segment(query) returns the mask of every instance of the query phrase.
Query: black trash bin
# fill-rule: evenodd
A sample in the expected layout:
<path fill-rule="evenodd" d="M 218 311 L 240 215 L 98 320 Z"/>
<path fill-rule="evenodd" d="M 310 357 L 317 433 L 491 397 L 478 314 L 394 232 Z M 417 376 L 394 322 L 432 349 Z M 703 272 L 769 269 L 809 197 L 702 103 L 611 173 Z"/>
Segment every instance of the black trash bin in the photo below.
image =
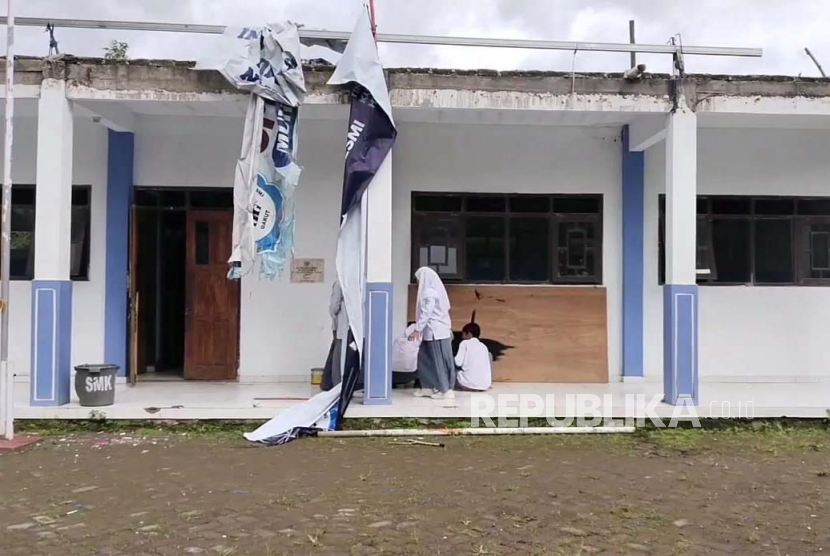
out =
<path fill-rule="evenodd" d="M 75 388 L 81 406 L 90 407 L 107 406 L 114 404 L 116 374 L 120 366 L 112 364 L 84 364 L 75 367 Z"/>

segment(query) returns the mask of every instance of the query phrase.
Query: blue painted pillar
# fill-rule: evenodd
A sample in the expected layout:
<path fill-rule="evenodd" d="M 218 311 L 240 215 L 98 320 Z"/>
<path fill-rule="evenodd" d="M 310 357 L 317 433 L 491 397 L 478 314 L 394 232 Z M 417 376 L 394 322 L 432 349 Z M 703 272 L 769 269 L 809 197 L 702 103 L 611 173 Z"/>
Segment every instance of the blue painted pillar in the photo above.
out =
<path fill-rule="evenodd" d="M 393 287 L 391 283 L 382 283 L 376 282 L 367 284 L 366 293 L 366 308 L 365 320 L 366 326 L 364 404 L 369 405 L 388 405 L 392 403 L 392 343 Z"/>
<path fill-rule="evenodd" d="M 65 280 L 35 280 L 32 284 L 32 340 L 30 398 L 30 406 L 56 406 L 70 403 L 71 363 L 72 297 L 72 282 Z"/>
<path fill-rule="evenodd" d="M 664 401 L 672 405 L 679 405 L 689 400 L 697 406 L 698 396 L 698 287 L 694 285 L 675 285 L 665 284 L 664 292 Z"/>
<path fill-rule="evenodd" d="M 125 376 L 127 372 L 128 356 L 128 271 L 129 249 L 129 224 L 133 182 L 134 148 L 134 134 L 129 132 L 117 132 L 110 130 L 108 138 L 108 159 L 106 225 L 106 255 L 104 359 L 106 363 L 118 364 L 120 376 Z"/>
<path fill-rule="evenodd" d="M 644 315 L 644 189 L 645 165 L 644 152 L 633 152 L 629 150 L 629 128 L 626 124 L 622 130 L 622 196 L 623 218 L 623 357 L 622 371 L 623 378 L 642 378 L 644 374 Z"/>
<path fill-rule="evenodd" d="M 393 317 L 392 252 L 392 152 L 390 152 L 381 164 L 366 193 L 367 218 L 366 241 L 367 256 L 366 265 L 367 284 L 365 293 L 364 322 L 365 337 L 364 378 L 364 405 L 387 405 L 392 403 L 392 329 Z"/>
<path fill-rule="evenodd" d="M 32 286 L 30 404 L 34 406 L 55 406 L 69 403 L 70 397 L 72 320 L 72 284 L 70 277 L 72 184 L 73 166 L 73 120 L 72 107 L 66 96 L 65 80 L 43 79 L 38 106 L 36 182 L 35 262 Z"/>
<path fill-rule="evenodd" d="M 697 123 L 696 117 L 681 95 L 677 110 L 669 115 L 666 133 L 666 276 L 663 307 L 664 317 L 664 398 L 667 403 L 675 405 L 698 402 L 698 289 L 696 282 Z"/>

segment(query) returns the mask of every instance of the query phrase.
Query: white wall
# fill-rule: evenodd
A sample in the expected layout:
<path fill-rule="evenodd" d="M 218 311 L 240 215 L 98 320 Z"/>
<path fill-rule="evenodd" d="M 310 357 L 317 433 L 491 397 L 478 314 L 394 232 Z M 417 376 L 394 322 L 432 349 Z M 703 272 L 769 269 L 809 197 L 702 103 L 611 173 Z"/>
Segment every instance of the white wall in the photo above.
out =
<path fill-rule="evenodd" d="M 27 281 L 11 281 L 10 286 L 10 296 L 9 358 L 17 375 L 28 375 L 31 357 L 31 283 Z M 13 144 L 12 184 L 34 184 L 36 172 L 36 151 L 37 117 L 15 117 Z M 0 147 L 4 144 L 4 138 L 0 136 Z"/>
<path fill-rule="evenodd" d="M 699 372 L 703 381 L 730 380 L 777 381 L 830 379 L 830 344 L 827 340 L 827 317 L 830 313 L 830 288 L 812 287 L 701 286 L 699 290 Z M 818 130 L 742 129 L 700 129 L 698 140 L 698 194 L 830 196 L 830 132 Z M 660 143 L 646 152 L 645 294 L 645 362 L 647 380 L 662 380 L 662 290 L 658 283 L 658 195 L 664 192 L 665 172 L 664 145 Z"/>
<path fill-rule="evenodd" d="M 73 324 L 71 358 L 72 366 L 87 362 L 100 362 L 103 357 L 104 312 L 105 240 L 107 129 L 90 121 L 76 118 L 74 133 L 73 185 L 91 185 L 91 232 L 89 281 L 73 283 Z M 15 373 L 20 376 L 30 375 L 31 355 L 31 281 L 12 281 L 10 292 L 10 337 L 9 356 L 14 365 Z M 15 119 L 13 153 L 13 184 L 36 184 L 36 159 L 37 117 L 20 117 Z"/>
<path fill-rule="evenodd" d="M 138 116 L 135 141 L 134 184 L 140 186 L 207 187 L 211 186 L 232 187 L 236 160 L 240 152 L 244 122 L 242 118 L 224 117 L 150 116 Z"/>
<path fill-rule="evenodd" d="M 295 257 L 300 258 L 325 258 L 325 282 L 321 284 L 290 284 L 288 268 L 283 277 L 273 282 L 259 279 L 256 274 L 244 277 L 242 283 L 239 377 L 241 381 L 275 380 L 308 380 L 311 367 L 323 367 L 331 339 L 328 305 L 331 285 L 335 275 L 334 255 L 339 224 L 339 208 L 343 166 L 343 135 L 346 121 L 301 120 L 299 134 L 298 158 L 303 170 L 297 190 L 295 234 Z M 141 186 L 209 187 L 231 187 L 242 140 L 244 122 L 242 118 L 222 117 L 177 117 L 143 116 L 139 118 L 135 158 L 135 184 Z"/>
<path fill-rule="evenodd" d="M 393 161 L 393 264 L 395 335 L 405 327 L 407 307 L 407 287 L 410 281 L 411 191 L 428 191 L 487 193 L 586 193 L 603 194 L 604 208 L 603 282 L 607 290 L 609 380 L 615 380 L 621 373 L 621 158 L 618 128 L 608 128 L 458 124 L 400 123 Z"/>

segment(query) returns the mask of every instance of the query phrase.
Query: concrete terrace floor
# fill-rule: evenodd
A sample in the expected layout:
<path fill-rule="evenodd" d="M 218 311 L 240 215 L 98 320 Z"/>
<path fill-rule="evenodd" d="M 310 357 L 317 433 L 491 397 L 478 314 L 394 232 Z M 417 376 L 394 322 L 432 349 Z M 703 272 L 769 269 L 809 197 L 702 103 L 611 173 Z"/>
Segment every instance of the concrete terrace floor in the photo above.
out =
<path fill-rule="evenodd" d="M 269 419 L 279 412 L 303 401 L 319 391 L 316 387 L 303 383 L 234 383 L 182 382 L 145 382 L 134 386 L 116 384 L 116 402 L 113 406 L 97 408 L 81 407 L 73 391 L 71 404 L 57 407 L 29 407 L 29 383 L 15 383 L 15 419 L 88 419 L 93 416 L 114 419 Z M 700 402 L 697 409 L 699 417 L 729 418 L 776 417 L 827 418 L 830 405 L 830 383 L 704 383 L 700 385 Z M 493 396 L 490 416 L 516 416 L 522 402 L 526 409 L 522 411 L 528 417 L 552 415 L 560 417 L 574 414 L 574 405 L 568 408 L 568 396 L 572 395 L 572 404 L 578 404 L 577 395 L 611 396 L 609 405 L 612 418 L 644 414 L 636 409 L 635 396 L 642 395 L 645 403 L 662 394 L 662 383 L 646 381 L 636 383 L 573 384 L 497 383 L 487 394 Z M 362 392 L 356 393 L 346 417 L 407 418 L 470 418 L 474 406 L 484 408 L 489 401 L 480 395 L 457 391 L 455 400 L 436 400 L 412 397 L 412 390 L 394 389 L 392 405 L 362 405 Z M 657 402 L 654 412 L 663 417 L 671 417 L 674 407 Z M 553 407 L 535 405 L 544 401 L 546 396 L 553 396 Z M 519 398 L 529 393 L 540 398 Z"/>

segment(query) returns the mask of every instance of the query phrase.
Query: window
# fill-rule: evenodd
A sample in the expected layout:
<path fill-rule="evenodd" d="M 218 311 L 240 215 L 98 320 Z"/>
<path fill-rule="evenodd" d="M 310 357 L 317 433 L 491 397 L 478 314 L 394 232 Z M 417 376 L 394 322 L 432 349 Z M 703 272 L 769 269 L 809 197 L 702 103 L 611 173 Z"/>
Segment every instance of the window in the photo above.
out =
<path fill-rule="evenodd" d="M 35 229 L 36 208 L 35 197 L 35 187 L 31 185 L 13 185 L 12 202 L 10 269 L 10 277 L 14 280 L 32 280 L 34 275 Z M 88 280 L 90 249 L 90 186 L 72 186 L 72 206 L 70 246 L 70 276 L 72 280 Z"/>
<path fill-rule="evenodd" d="M 830 199 L 795 198 L 789 197 L 710 196 L 697 198 L 697 269 L 709 271 L 698 275 L 698 283 L 705 285 L 830 285 Z M 659 264 L 659 279 L 662 284 L 665 280 L 665 196 L 660 196 Z"/>
<path fill-rule="evenodd" d="M 601 195 L 474 195 L 413 193 L 412 226 L 412 272 L 423 266 L 433 267 L 445 281 L 459 283 L 578 283 L 601 284 L 602 200 Z"/>

